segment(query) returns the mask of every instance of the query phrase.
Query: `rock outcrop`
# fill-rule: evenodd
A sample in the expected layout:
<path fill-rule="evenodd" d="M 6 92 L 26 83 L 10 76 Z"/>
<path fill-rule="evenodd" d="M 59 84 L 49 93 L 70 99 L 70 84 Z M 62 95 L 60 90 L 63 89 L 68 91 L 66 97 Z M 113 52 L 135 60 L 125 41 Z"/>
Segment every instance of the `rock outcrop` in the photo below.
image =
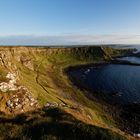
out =
<path fill-rule="evenodd" d="M 26 88 L 22 86 L 20 86 L 17 91 L 16 93 L 12 94 L 10 98 L 6 103 L 7 106 L 10 110 L 10 112 L 18 112 L 18 113 L 26 111 L 26 110 L 30 110 L 30 108 L 37 107 L 38 107 L 37 99 L 36 101 L 32 96 L 31 92 Z"/>
<path fill-rule="evenodd" d="M 10 96 L 8 100 L 6 101 L 6 105 L 10 111 L 11 112 L 17 113 L 24 112 L 31 109 L 32 108 L 37 107 L 38 105 L 37 100 L 35 100 L 32 96 L 32 94 L 26 87 L 22 86 L 18 86 L 17 83 L 17 73 L 12 72 L 8 72 L 8 75 L 7 73 L 6 77 L 8 81 L 9 82 L 1 82 L 0 85 L 0 91 L 6 94 L 6 92 L 10 91 L 14 92 L 9 95 Z"/>
<path fill-rule="evenodd" d="M 16 83 L 16 79 L 17 75 L 18 74 L 14 73 L 9 72 L 6 77 L 9 81 L 8 83 L 4 82 L 1 82 L 0 85 L 0 90 L 3 92 L 11 91 L 15 91 L 18 90 L 17 86 L 15 85 Z"/>

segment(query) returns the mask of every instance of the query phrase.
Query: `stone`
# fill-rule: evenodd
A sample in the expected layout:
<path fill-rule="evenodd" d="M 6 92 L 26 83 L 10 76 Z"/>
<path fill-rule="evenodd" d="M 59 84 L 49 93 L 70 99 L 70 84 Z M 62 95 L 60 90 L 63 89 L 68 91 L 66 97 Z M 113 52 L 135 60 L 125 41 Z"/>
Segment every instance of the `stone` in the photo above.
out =
<path fill-rule="evenodd" d="M 59 106 L 62 107 L 66 106 L 66 104 L 62 103 L 60 103 Z"/>
<path fill-rule="evenodd" d="M 29 102 L 29 99 L 27 98 L 25 98 L 25 102 Z"/>
<path fill-rule="evenodd" d="M 9 84 L 4 82 L 0 83 L 0 90 L 3 92 L 7 92 L 9 89 Z"/>
<path fill-rule="evenodd" d="M 16 109 L 18 109 L 22 108 L 22 105 L 20 104 L 19 103 L 16 107 Z"/>
<path fill-rule="evenodd" d="M 51 107 L 55 107 L 55 104 L 50 104 Z"/>
<path fill-rule="evenodd" d="M 16 84 L 16 80 L 14 79 L 10 80 L 9 79 L 9 84 Z"/>
<path fill-rule="evenodd" d="M 10 86 L 9 89 L 11 91 L 17 91 L 17 87 L 13 85 L 14 86 Z"/>
<path fill-rule="evenodd" d="M 38 106 L 37 101 L 38 100 L 35 100 L 32 96 L 32 94 L 26 87 L 22 86 L 18 86 L 17 88 L 16 81 L 16 75 L 15 73 L 11 73 L 9 72 L 6 77 L 8 80 L 9 78 L 9 83 L 4 82 L 0 83 L 0 90 L 4 92 L 11 91 L 17 91 L 17 94 L 13 94 L 15 95 L 11 96 L 11 99 L 6 102 L 6 104 L 13 113 L 14 110 L 21 109 L 22 109 L 21 112 L 24 112 L 23 107 L 25 107 L 25 108 L 30 106 L 34 107 L 32 106 L 36 106 L 37 107 Z"/>
<path fill-rule="evenodd" d="M 30 106 L 33 106 L 34 104 L 35 103 L 30 103 Z"/>
<path fill-rule="evenodd" d="M 86 116 L 91 120 L 92 120 L 91 116 L 89 115 Z"/>
<path fill-rule="evenodd" d="M 7 79 L 11 79 L 9 81 L 9 83 L 4 82 L 0 83 L 0 90 L 3 92 L 7 92 L 9 90 L 13 91 L 17 90 L 17 86 L 15 86 L 16 82 L 16 74 L 15 73 L 11 73 L 9 72 L 6 77 Z"/>
<path fill-rule="evenodd" d="M 18 106 L 19 105 L 16 101 L 15 105 Z"/>
<path fill-rule="evenodd" d="M 139 138 L 140 138 L 140 133 L 136 134 L 134 134 L 134 137 Z"/>
<path fill-rule="evenodd" d="M 33 103 L 35 101 L 34 98 L 30 98 L 30 99 Z"/>
<path fill-rule="evenodd" d="M 58 105 L 55 101 L 53 104 L 56 108 Z"/>
<path fill-rule="evenodd" d="M 46 103 L 44 107 L 49 107 L 50 105 L 50 103 L 47 103 L 47 105 Z"/>
<path fill-rule="evenodd" d="M 16 78 L 16 74 L 14 73 L 8 72 L 7 76 L 6 77 L 7 79 L 11 79 L 12 80 Z"/>
<path fill-rule="evenodd" d="M 88 74 L 90 71 L 90 69 L 88 69 L 83 73 Z"/>
<path fill-rule="evenodd" d="M 13 100 L 14 102 L 18 102 L 20 100 L 18 98 L 14 98 Z"/>
<path fill-rule="evenodd" d="M 8 107 L 11 107 L 11 101 L 9 100 L 8 99 L 7 103 L 6 103 Z"/>

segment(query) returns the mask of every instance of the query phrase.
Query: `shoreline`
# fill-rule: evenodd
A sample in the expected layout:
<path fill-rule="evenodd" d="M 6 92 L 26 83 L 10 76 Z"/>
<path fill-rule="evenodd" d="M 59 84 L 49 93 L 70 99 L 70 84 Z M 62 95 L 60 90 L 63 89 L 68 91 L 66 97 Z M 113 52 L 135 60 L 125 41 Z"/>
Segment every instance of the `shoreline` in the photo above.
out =
<path fill-rule="evenodd" d="M 113 64 L 118 65 L 118 64 L 123 65 L 129 65 L 136 66 L 140 66 L 140 64 L 131 63 L 127 61 L 119 61 L 121 60 L 113 61 L 111 59 L 111 61 L 87 64 L 72 66 L 70 66 L 64 69 L 64 73 L 66 74 L 73 85 L 82 91 L 85 96 L 91 100 L 98 102 L 100 104 L 106 107 L 103 107 L 103 110 L 113 117 L 114 121 L 115 119 L 116 124 L 119 128 L 121 130 L 132 135 L 139 133 L 140 133 L 140 114 L 139 110 L 140 106 L 140 103 L 134 103 L 126 104 L 121 104 L 110 102 L 107 96 L 103 96 L 104 94 L 105 93 L 97 92 L 95 91 L 90 89 L 83 85 L 78 84 L 80 83 L 75 83 L 73 78 L 70 76 L 69 72 L 74 69 L 74 70 L 85 67 L 98 67 L 109 64 Z"/>

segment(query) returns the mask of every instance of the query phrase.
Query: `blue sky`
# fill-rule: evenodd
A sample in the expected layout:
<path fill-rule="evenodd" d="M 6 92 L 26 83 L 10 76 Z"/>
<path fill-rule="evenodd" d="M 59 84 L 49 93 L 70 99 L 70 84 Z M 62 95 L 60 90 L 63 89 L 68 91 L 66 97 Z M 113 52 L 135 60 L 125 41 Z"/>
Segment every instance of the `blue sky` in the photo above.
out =
<path fill-rule="evenodd" d="M 18 40 L 17 44 L 20 44 L 21 40 L 22 44 L 32 44 L 36 38 L 36 44 L 40 42 L 44 42 L 43 44 L 50 42 L 50 44 L 68 43 L 72 44 L 81 43 L 102 43 L 140 43 L 140 7 L 140 0 L 0 0 L 0 44 L 5 44 L 13 39 L 13 45 L 15 40 Z M 76 39 L 73 42 L 72 39 Z M 131 37 L 131 42 L 129 41 Z"/>

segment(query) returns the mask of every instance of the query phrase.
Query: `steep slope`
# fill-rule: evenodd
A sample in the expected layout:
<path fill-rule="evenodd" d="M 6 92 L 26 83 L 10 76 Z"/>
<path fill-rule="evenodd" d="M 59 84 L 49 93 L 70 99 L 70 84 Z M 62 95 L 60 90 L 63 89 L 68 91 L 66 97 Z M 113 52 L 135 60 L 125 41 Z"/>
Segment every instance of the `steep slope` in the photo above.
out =
<path fill-rule="evenodd" d="M 27 114 L 27 116 L 20 119 L 18 123 L 20 124 L 24 118 L 26 121 L 29 118 L 34 120 L 34 117 L 41 120 L 53 119 L 57 114 L 57 113 L 52 117 L 48 118 L 40 114 L 45 112 L 39 111 L 43 108 L 48 109 L 53 108 L 57 108 L 64 111 L 63 113 L 69 118 L 69 115 L 73 115 L 76 121 L 81 121 L 84 126 L 83 130 L 79 130 L 79 128 L 75 127 L 74 131 L 85 131 L 85 135 L 91 133 L 90 135 L 106 135 L 103 139 L 123 139 L 120 135 L 128 137 L 130 136 L 126 135 L 118 129 L 112 117 L 107 113 L 105 111 L 102 106 L 96 99 L 92 99 L 88 98 L 86 91 L 82 91 L 76 87 L 72 84 L 67 76 L 64 71 L 68 67 L 77 65 L 95 63 L 105 63 L 112 59 L 115 56 L 128 54 L 132 52 L 132 50 L 115 50 L 110 48 L 104 47 L 94 47 L 72 48 L 48 48 L 26 47 L 0 47 L 0 90 L 1 88 L 0 97 L 0 107 L 2 124 L 1 136 L 9 125 L 12 125 L 12 122 L 15 121 L 13 117 L 19 117 L 22 112 L 22 115 Z M 13 124 L 13 127 L 19 127 L 21 132 L 24 136 L 24 126 L 22 127 L 18 125 Z M 12 135 L 8 134 L 8 139 L 13 138 L 20 134 L 16 133 Z M 59 139 L 56 134 L 50 134 L 52 138 L 54 135 L 55 139 Z M 42 126 L 35 125 L 33 120 L 30 125 L 36 126 L 37 128 Z M 92 125 L 97 129 L 89 128 L 88 124 Z M 45 130 L 42 130 L 46 136 L 46 140 L 49 134 L 45 134 Z M 33 132 L 29 132 L 31 137 L 34 131 L 33 127 Z M 39 110 L 38 113 L 32 113 L 36 110 Z M 92 136 L 88 139 L 98 138 Z M 70 118 L 69 123 L 73 124 Z M 2 125 L 4 120 L 5 124 L 6 125 Z M 66 125 L 64 128 L 69 129 Z M 72 138 L 80 139 L 80 138 L 75 137 Z M 27 126 L 29 131 L 30 130 L 29 126 Z M 54 123 L 52 120 L 52 126 Z M 35 131 L 39 131 L 36 128 Z M 5 139 L 5 134 L 3 139 Z M 99 136 L 98 139 L 101 139 Z M 64 121 L 68 122 L 64 119 Z M 10 76 L 9 78 L 8 73 Z"/>

